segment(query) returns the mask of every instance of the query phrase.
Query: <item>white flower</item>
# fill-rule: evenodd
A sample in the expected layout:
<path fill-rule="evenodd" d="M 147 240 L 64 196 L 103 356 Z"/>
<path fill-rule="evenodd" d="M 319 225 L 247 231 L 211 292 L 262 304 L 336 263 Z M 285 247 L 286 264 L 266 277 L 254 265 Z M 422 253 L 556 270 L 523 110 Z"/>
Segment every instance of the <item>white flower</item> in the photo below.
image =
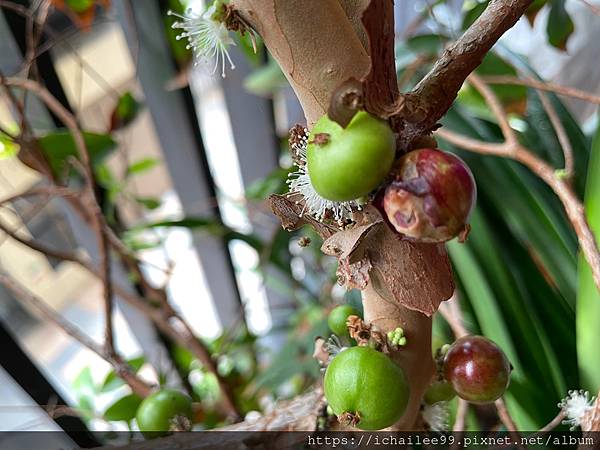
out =
<path fill-rule="evenodd" d="M 323 346 L 324 350 L 329 354 L 329 358 L 328 363 L 330 363 L 333 358 L 338 354 L 347 349 L 348 347 L 343 346 L 340 340 L 337 336 L 332 334 L 327 341 Z"/>
<path fill-rule="evenodd" d="M 296 142 L 291 145 L 291 152 L 300 162 L 296 171 L 289 173 L 287 182 L 289 186 L 288 198 L 297 198 L 296 202 L 298 205 L 303 197 L 304 202 L 304 207 L 300 215 L 301 216 L 306 212 L 311 215 L 317 220 L 321 221 L 330 214 L 332 218 L 340 224 L 346 219 L 352 220 L 353 209 L 362 210 L 361 204 L 355 200 L 338 202 L 329 200 L 322 197 L 313 187 L 309 175 L 306 155 L 308 142 L 308 131 L 305 127 L 303 136 Z"/>
<path fill-rule="evenodd" d="M 566 419 L 562 422 L 571 426 L 571 430 L 574 430 L 576 427 L 581 426 L 586 414 L 592 410 L 595 398 L 589 398 L 589 392 L 581 390 L 572 390 L 568 392 L 568 396 L 563 399 L 558 405 L 566 415 Z"/>
<path fill-rule="evenodd" d="M 168 13 L 181 19 L 181 21 L 175 22 L 172 28 L 184 30 L 176 39 L 182 39 L 187 38 L 189 42 L 187 48 L 192 49 L 197 59 L 206 61 L 215 59 L 215 64 L 213 70 L 213 74 L 221 61 L 221 75 L 225 78 L 225 62 L 226 58 L 233 70 L 235 67 L 230 57 L 228 50 L 228 45 L 236 45 L 224 23 L 215 19 L 216 5 L 221 3 L 216 1 L 202 13 L 194 12 L 190 7 L 183 16 L 170 10 Z"/>
<path fill-rule="evenodd" d="M 449 427 L 448 422 L 449 418 L 448 403 L 443 401 L 442 402 L 438 402 L 432 405 L 425 405 L 422 411 L 422 418 L 428 426 L 430 430 L 438 432 L 448 430 Z"/>

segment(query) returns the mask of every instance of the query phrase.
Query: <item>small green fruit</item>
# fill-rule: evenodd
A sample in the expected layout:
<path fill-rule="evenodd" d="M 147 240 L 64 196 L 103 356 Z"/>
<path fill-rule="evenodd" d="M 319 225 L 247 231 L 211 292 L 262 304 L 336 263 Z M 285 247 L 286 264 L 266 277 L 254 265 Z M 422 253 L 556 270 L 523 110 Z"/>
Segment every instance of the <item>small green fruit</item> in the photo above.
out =
<path fill-rule="evenodd" d="M 387 123 L 361 110 L 353 118 L 345 129 L 325 115 L 318 120 L 311 132 L 307 149 L 307 166 L 311 182 L 316 192 L 326 199 L 334 201 L 349 201 L 365 196 L 379 185 L 390 170 L 395 156 L 395 140 L 393 132 Z"/>
<path fill-rule="evenodd" d="M 424 398 L 425 402 L 430 405 L 440 402 L 445 401 L 449 401 L 453 399 L 456 394 L 452 386 L 448 381 L 444 380 L 437 380 L 430 385 L 425 393 Z"/>
<path fill-rule="evenodd" d="M 349 334 L 347 326 L 347 318 L 352 315 L 361 316 L 360 312 L 355 308 L 349 305 L 340 305 L 331 310 L 328 316 L 328 325 L 331 331 L 335 334 L 340 337 L 349 337 Z"/>
<path fill-rule="evenodd" d="M 326 371 L 324 382 L 324 390 L 327 401 L 340 421 L 345 422 L 364 430 L 379 430 L 390 426 L 400 418 L 406 409 L 409 397 L 409 388 L 403 370 L 384 354 L 368 347 L 351 347 L 338 354 L 332 361 Z"/>
<path fill-rule="evenodd" d="M 140 405 L 136 414 L 137 423 L 140 430 L 145 436 L 152 437 L 163 436 L 186 422 L 190 425 L 193 417 L 192 412 L 192 401 L 188 396 L 174 389 L 161 389 L 145 398 Z"/>

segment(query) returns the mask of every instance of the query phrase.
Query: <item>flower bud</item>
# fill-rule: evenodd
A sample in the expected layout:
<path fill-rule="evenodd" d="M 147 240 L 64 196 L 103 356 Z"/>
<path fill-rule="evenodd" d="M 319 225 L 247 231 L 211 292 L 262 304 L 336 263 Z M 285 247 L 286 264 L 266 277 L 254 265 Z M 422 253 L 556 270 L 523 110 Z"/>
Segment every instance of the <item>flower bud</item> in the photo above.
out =
<path fill-rule="evenodd" d="M 412 151 L 402 157 L 397 168 L 395 180 L 386 188 L 383 200 L 383 210 L 390 225 L 398 232 L 410 239 L 421 242 L 445 242 L 461 234 L 466 229 L 467 219 L 476 201 L 476 186 L 471 172 L 467 165 L 455 155 L 436 149 L 426 148 Z"/>

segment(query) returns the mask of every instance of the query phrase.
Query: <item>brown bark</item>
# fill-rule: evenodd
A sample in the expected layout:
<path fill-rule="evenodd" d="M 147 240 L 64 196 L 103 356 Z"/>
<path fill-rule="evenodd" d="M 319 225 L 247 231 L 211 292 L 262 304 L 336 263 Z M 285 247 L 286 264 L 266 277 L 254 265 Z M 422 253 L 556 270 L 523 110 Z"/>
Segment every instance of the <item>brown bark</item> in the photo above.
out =
<path fill-rule="evenodd" d="M 304 1 L 274 0 L 235 0 L 231 4 L 255 30 L 260 34 L 272 55 L 278 62 L 300 100 L 309 126 L 315 123 L 327 110 L 332 92 L 343 82 L 352 77 L 362 79 L 368 72 L 370 63 L 367 53 L 339 1 L 335 0 Z"/>

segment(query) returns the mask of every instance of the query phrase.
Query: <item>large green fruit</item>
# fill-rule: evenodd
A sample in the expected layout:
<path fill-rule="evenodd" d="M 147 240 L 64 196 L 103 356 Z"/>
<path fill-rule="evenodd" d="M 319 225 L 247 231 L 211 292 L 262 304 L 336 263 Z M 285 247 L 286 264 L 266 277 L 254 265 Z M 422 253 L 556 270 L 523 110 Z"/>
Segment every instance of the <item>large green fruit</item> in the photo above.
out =
<path fill-rule="evenodd" d="M 395 156 L 395 137 L 388 123 L 360 110 L 353 118 L 345 129 L 325 115 L 318 120 L 311 132 L 307 149 L 307 163 L 309 177 L 314 188 L 323 198 L 334 201 L 349 201 L 365 196 L 379 185 L 390 170 Z"/>
<path fill-rule="evenodd" d="M 369 347 L 351 347 L 338 354 L 327 368 L 324 381 L 324 387 L 326 399 L 338 418 L 347 419 L 360 429 L 369 430 L 378 430 L 391 426 L 402 416 L 406 408 L 409 397 L 409 388 L 403 370 L 391 360 L 388 356 Z"/>
<path fill-rule="evenodd" d="M 355 308 L 349 305 L 341 305 L 332 309 L 328 316 L 328 325 L 331 331 L 338 336 L 343 337 L 350 337 L 349 332 L 347 326 L 347 318 L 351 315 L 361 316 L 360 312 Z"/>
<path fill-rule="evenodd" d="M 153 393 L 144 399 L 137 410 L 136 417 L 139 429 L 147 436 L 154 437 L 165 435 L 169 433 L 169 431 L 187 421 L 191 424 L 192 416 L 192 401 L 188 396 L 174 389 L 162 389 Z"/>

